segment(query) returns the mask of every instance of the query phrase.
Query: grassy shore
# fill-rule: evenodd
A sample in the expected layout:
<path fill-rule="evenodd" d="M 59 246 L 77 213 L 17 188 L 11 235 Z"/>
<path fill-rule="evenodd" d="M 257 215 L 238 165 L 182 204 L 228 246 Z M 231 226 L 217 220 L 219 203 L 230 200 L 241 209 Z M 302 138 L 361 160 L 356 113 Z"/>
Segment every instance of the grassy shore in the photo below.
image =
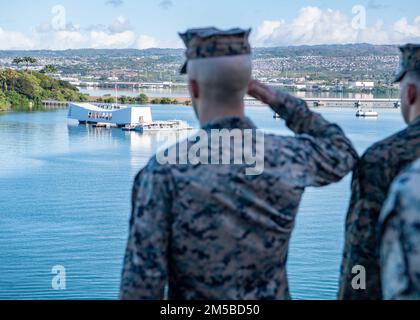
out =
<path fill-rule="evenodd" d="M 143 94 L 142 94 L 137 97 L 130 97 L 122 96 L 118 97 L 118 103 L 125 104 L 141 104 L 164 105 L 184 105 L 191 106 L 191 99 L 186 97 L 168 98 L 170 97 L 149 97 Z M 88 96 L 86 101 L 93 103 L 115 103 L 116 101 L 115 97 L 107 96 L 100 97 L 96 96 Z"/>

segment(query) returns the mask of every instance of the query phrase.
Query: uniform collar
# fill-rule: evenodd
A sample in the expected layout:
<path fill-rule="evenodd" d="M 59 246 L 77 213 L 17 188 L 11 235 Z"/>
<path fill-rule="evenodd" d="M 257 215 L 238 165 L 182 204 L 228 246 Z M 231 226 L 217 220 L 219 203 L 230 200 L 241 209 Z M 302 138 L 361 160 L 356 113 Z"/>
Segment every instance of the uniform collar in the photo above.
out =
<path fill-rule="evenodd" d="M 255 129 L 256 127 L 252 121 L 247 117 L 238 117 L 234 116 L 236 117 L 226 117 L 215 119 L 213 120 L 208 122 L 201 127 L 205 130 L 210 129 Z"/>

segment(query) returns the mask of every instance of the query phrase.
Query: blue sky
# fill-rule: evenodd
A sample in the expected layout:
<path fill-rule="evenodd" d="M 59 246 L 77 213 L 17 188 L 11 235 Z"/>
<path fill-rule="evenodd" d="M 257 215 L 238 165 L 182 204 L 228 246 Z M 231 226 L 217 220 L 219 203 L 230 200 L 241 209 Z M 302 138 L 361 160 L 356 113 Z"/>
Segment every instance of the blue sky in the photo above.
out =
<path fill-rule="evenodd" d="M 221 28 L 241 27 L 253 29 L 252 41 L 255 46 L 366 42 L 379 43 L 397 43 L 420 41 L 420 8 L 419 1 L 409 0 L 392 1 L 388 0 L 333 1 L 329 0 L 306 1 L 302 0 L 287 1 L 277 0 L 128 0 L 41 0 L 37 1 L 17 0 L 1 0 L 0 21 L 0 49 L 61 49 L 87 47 L 102 48 L 120 48 L 177 47 L 182 46 L 176 33 L 191 27 L 214 25 Z"/>

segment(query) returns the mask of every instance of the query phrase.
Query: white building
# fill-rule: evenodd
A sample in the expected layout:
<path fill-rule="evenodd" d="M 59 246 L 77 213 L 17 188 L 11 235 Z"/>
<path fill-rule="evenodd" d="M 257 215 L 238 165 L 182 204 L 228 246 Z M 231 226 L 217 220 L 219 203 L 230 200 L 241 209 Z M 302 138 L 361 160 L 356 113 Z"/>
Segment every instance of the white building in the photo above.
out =
<path fill-rule="evenodd" d="M 150 107 L 119 106 L 115 105 L 105 104 L 75 103 L 69 103 L 68 118 L 76 120 L 80 123 L 99 124 L 107 124 L 120 126 L 144 124 L 152 123 L 152 116 Z"/>
<path fill-rule="evenodd" d="M 79 86 L 81 82 L 80 81 L 78 78 L 70 77 L 65 77 L 59 76 L 58 79 L 60 80 L 69 82 L 70 84 L 75 86 Z"/>
<path fill-rule="evenodd" d="M 349 87 L 353 89 L 368 89 L 370 90 L 374 88 L 375 86 L 373 81 L 354 81 L 356 82 L 351 82 L 349 83 Z"/>

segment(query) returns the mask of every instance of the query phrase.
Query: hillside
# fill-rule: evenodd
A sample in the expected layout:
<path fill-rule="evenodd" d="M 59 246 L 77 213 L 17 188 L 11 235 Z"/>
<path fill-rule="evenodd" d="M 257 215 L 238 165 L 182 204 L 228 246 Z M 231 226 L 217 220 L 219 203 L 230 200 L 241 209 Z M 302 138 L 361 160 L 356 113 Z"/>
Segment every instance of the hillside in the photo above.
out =
<path fill-rule="evenodd" d="M 261 47 L 253 48 L 253 53 L 256 58 L 264 56 L 270 58 L 276 57 L 299 56 L 335 56 L 348 57 L 372 55 L 377 55 L 381 56 L 388 55 L 398 55 L 399 51 L 397 46 L 393 45 L 352 44 L 339 44 L 337 45 L 306 45 L 294 46 L 272 47 Z M 0 58 L 13 57 L 18 57 L 23 55 L 27 55 L 35 57 L 56 57 L 69 58 L 73 57 L 96 58 L 148 57 L 161 57 L 159 56 L 176 57 L 183 60 L 185 49 L 173 49 L 157 48 L 155 49 L 146 49 L 142 50 L 134 49 L 77 49 L 56 51 L 46 50 L 32 50 L 28 51 L 14 50 L 0 50 Z"/>
<path fill-rule="evenodd" d="M 326 45 L 253 48 L 254 76 L 263 79 L 295 78 L 306 77 L 315 80 L 325 80 L 331 83 L 342 81 L 372 80 L 381 83 L 390 84 L 399 65 L 399 51 L 396 45 L 346 44 L 344 45 Z M 47 64 L 54 65 L 62 75 L 81 78 L 105 80 L 111 77 L 117 77 L 122 81 L 145 82 L 168 81 L 183 83 L 186 77 L 179 75 L 179 70 L 185 59 L 185 49 L 149 49 L 145 50 L 127 49 L 80 49 L 78 50 L 50 51 L 0 51 L 0 67 L 11 68 L 15 67 L 12 62 L 15 57 L 27 55 L 38 59 L 40 68 Z"/>
<path fill-rule="evenodd" d="M 50 99 L 62 101 L 82 101 L 86 100 L 86 96 L 80 93 L 77 88 L 64 81 L 58 81 L 45 74 L 37 73 L 32 73 L 8 69 L 0 70 L 0 110 L 26 110 L 31 108 L 36 109 L 42 107 L 42 100 Z"/>

